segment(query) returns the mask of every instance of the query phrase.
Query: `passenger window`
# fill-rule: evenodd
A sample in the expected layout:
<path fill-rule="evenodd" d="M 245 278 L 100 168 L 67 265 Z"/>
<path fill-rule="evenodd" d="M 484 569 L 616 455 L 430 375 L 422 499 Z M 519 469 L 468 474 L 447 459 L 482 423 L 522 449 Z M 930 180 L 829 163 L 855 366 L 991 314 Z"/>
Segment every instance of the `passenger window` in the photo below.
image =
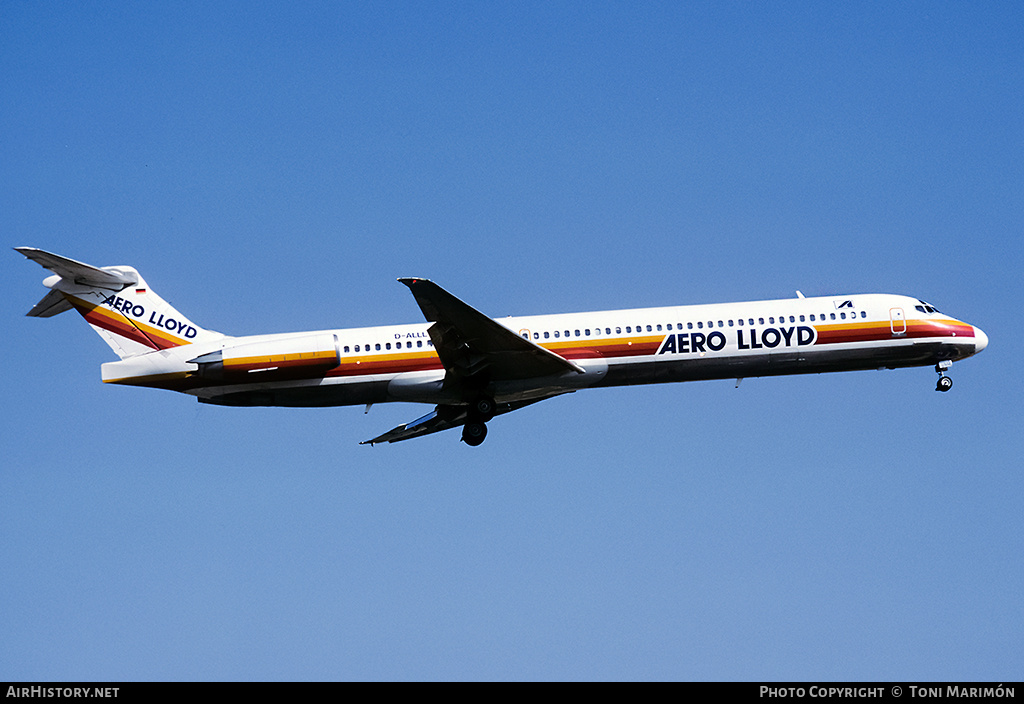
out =
<path fill-rule="evenodd" d="M 605 328 L 605 333 L 606 335 L 610 335 L 611 333 L 611 328 Z"/>
<path fill-rule="evenodd" d="M 764 325 L 764 318 L 759 318 L 758 320 L 758 324 L 763 325 Z"/>
<path fill-rule="evenodd" d="M 344 346 L 344 351 L 345 353 L 349 353 L 350 351 L 350 349 L 348 345 Z"/>
<path fill-rule="evenodd" d="M 558 332 L 557 330 L 553 332 L 554 338 L 559 338 L 560 336 L 559 330 Z"/>
<path fill-rule="evenodd" d="M 831 313 L 830 315 L 830 319 L 832 320 L 836 320 L 836 315 L 835 313 Z"/>
<path fill-rule="evenodd" d="M 862 319 L 863 318 L 866 318 L 866 311 L 861 311 L 860 315 Z"/>
<path fill-rule="evenodd" d="M 698 329 L 703 329 L 703 321 L 698 321 L 697 324 Z"/>
<path fill-rule="evenodd" d="M 375 349 L 378 351 L 381 350 L 381 345 L 380 343 L 376 343 L 375 345 Z"/>
<path fill-rule="evenodd" d="M 687 329 L 693 329 L 693 324 L 692 322 L 688 322 L 687 325 Z"/>
<path fill-rule="evenodd" d="M 626 329 L 626 333 L 629 334 L 630 334 L 632 330 L 631 326 L 627 326 Z"/>
<path fill-rule="evenodd" d="M 769 324 L 774 324 L 775 320 L 773 316 L 772 316 L 767 320 L 769 320 Z"/>
<path fill-rule="evenodd" d="M 805 322 L 805 317 L 804 315 L 800 315 L 799 318 L 800 322 Z"/>
<path fill-rule="evenodd" d="M 844 312 L 843 311 L 840 315 L 841 319 L 845 320 L 846 318 L 846 313 Z"/>
<path fill-rule="evenodd" d="M 536 340 L 540 339 L 540 333 L 534 332 L 536 333 L 533 333 L 534 340 Z"/>
<path fill-rule="evenodd" d="M 549 339 L 549 332 L 544 332 L 543 335 L 544 339 Z"/>
<path fill-rule="evenodd" d="M 616 334 L 621 334 L 622 331 L 620 326 L 615 328 Z"/>
<path fill-rule="evenodd" d="M 391 348 L 391 343 L 385 343 L 385 346 L 386 350 L 390 350 Z"/>
<path fill-rule="evenodd" d="M 734 321 L 731 319 L 728 320 L 728 325 L 729 327 L 733 327 L 734 325 Z"/>
<path fill-rule="evenodd" d="M 420 348 L 422 347 L 423 340 L 418 340 L 417 343 L 417 347 Z"/>

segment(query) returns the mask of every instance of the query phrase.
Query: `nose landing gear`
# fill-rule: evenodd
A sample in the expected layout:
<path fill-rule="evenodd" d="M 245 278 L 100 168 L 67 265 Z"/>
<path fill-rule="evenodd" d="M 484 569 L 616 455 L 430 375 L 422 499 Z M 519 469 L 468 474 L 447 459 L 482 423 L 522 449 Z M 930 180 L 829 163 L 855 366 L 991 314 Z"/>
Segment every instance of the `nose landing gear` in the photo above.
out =
<path fill-rule="evenodd" d="M 936 387 L 936 391 L 947 392 L 952 388 L 953 383 L 952 379 L 943 373 L 951 366 L 952 362 L 949 360 L 944 360 L 936 364 L 935 370 L 940 375 Z"/>

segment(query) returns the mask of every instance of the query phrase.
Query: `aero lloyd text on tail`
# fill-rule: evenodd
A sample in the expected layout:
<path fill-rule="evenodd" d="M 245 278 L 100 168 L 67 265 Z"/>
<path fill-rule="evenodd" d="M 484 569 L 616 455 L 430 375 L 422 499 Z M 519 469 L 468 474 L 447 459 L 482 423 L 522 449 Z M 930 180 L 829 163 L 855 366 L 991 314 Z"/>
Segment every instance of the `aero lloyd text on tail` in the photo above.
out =
<path fill-rule="evenodd" d="M 945 373 L 953 363 L 983 351 L 989 339 L 979 328 L 946 315 L 922 300 L 902 295 L 866 294 L 789 299 L 516 317 L 492 319 L 425 278 L 403 278 L 427 322 L 285 334 L 233 337 L 199 327 L 156 294 L 134 268 L 123 266 L 96 267 L 34 248 L 20 247 L 16 250 L 54 273 L 43 282 L 50 290 L 27 315 L 46 318 L 73 308 L 79 312 L 121 359 L 101 365 L 103 382 L 174 390 L 196 396 L 200 402 L 228 406 L 340 406 L 402 401 L 432 405 L 431 412 L 363 443 L 395 442 L 459 426 L 466 444 L 480 445 L 494 417 L 552 397 L 592 387 L 724 379 L 857 370 L 933 366 L 939 375 L 936 390 L 949 391 L 953 380 Z"/>
<path fill-rule="evenodd" d="M 27 315 L 37 317 L 50 317 L 74 307 L 122 359 L 143 353 L 225 337 L 217 333 L 210 333 L 193 324 L 152 291 L 134 268 L 123 266 L 98 268 L 37 249 L 22 247 L 18 251 L 56 274 L 42 282 L 51 290 Z"/>

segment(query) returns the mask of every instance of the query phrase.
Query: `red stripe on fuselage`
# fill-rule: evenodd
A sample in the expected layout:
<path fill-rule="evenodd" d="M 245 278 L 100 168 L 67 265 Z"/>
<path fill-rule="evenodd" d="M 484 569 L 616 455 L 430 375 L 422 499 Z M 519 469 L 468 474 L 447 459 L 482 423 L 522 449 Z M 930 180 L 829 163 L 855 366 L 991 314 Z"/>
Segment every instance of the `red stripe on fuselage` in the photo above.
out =
<path fill-rule="evenodd" d="M 879 341 L 910 338 L 959 337 L 974 337 L 974 330 L 972 326 L 956 321 L 950 320 L 934 321 L 913 320 L 906 321 L 904 333 L 894 332 L 893 325 L 889 321 L 843 326 L 822 326 L 817 328 L 816 345 Z M 900 323 L 896 322 L 896 331 Z"/>

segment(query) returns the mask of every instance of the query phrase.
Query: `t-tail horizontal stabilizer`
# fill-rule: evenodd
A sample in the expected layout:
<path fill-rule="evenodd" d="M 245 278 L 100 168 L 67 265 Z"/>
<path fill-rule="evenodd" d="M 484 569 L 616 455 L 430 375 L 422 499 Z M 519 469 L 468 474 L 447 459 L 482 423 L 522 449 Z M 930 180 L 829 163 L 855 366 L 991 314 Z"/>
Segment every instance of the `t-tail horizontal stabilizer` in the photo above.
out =
<path fill-rule="evenodd" d="M 36 248 L 28 247 L 16 247 L 15 250 L 56 274 L 65 282 L 84 287 L 97 288 L 115 293 L 138 282 L 137 275 L 115 268 L 102 269 Z M 74 308 L 59 289 L 54 288 L 59 281 L 48 279 L 46 283 L 52 289 L 26 314 L 31 317 L 50 317 Z"/>

